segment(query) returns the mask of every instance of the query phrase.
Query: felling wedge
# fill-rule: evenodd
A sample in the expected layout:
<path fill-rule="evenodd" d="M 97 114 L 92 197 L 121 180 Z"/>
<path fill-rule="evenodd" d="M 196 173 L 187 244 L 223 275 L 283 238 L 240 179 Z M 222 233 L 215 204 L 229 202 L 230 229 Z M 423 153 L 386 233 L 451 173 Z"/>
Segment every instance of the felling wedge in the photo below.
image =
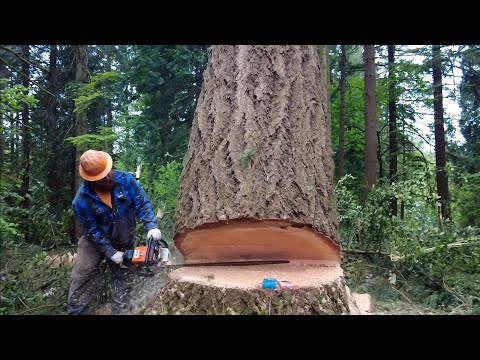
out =
<path fill-rule="evenodd" d="M 231 221 L 227 223 L 218 223 L 214 225 L 206 225 L 178 234 L 175 240 L 175 246 L 183 256 L 186 265 L 224 265 L 239 265 L 283 263 L 326 266 L 338 264 L 341 258 L 339 246 L 325 236 L 316 232 L 309 227 L 293 224 L 287 221 L 270 220 L 268 221 Z"/>

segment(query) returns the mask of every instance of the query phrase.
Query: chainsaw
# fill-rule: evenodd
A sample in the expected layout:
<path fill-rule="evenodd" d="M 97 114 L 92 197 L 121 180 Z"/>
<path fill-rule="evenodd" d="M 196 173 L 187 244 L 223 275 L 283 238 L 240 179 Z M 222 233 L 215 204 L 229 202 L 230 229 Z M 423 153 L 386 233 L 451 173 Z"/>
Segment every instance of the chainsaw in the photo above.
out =
<path fill-rule="evenodd" d="M 122 266 L 127 267 L 138 266 L 138 275 L 152 277 L 154 274 L 150 267 L 164 262 L 168 261 L 169 250 L 168 245 L 164 240 L 155 241 L 150 236 L 144 244 L 140 244 L 133 249 L 124 251 Z"/>

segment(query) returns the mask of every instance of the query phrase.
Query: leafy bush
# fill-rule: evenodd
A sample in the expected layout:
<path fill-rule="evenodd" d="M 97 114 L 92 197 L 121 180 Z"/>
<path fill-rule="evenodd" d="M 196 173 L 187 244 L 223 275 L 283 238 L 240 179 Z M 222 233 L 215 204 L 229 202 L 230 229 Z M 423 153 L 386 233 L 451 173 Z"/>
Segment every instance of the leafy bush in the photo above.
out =
<path fill-rule="evenodd" d="M 153 175 L 154 180 L 153 183 L 143 185 L 151 202 L 152 207 L 160 219 L 158 223 L 163 235 L 162 236 L 167 242 L 171 242 L 174 235 L 174 214 L 176 209 L 180 184 L 180 177 L 182 170 L 182 164 L 173 159 L 165 165 L 160 166 Z M 144 176 L 148 178 L 148 173 Z"/>
<path fill-rule="evenodd" d="M 51 249 L 70 244 L 70 237 L 68 233 L 69 219 L 73 215 L 73 211 L 70 207 L 66 209 L 57 217 L 49 199 L 49 190 L 45 183 L 32 179 L 30 201 L 30 207 L 26 216 L 31 234 L 30 239 L 44 248 Z"/>
<path fill-rule="evenodd" d="M 480 310 L 478 292 L 478 282 L 480 263 L 480 229 L 476 227 L 463 228 L 458 224 L 450 221 L 440 222 L 436 211 L 437 205 L 436 198 L 430 195 L 424 182 L 418 179 L 406 181 L 390 186 L 386 185 L 373 188 L 368 197 L 363 203 L 350 188 L 349 183 L 354 178 L 347 175 L 338 182 L 335 191 L 340 223 L 342 247 L 347 251 L 356 251 L 362 253 L 375 263 L 377 270 L 373 277 L 378 276 L 385 280 L 390 273 L 395 274 L 398 280 L 392 284 L 398 290 L 424 305 L 441 308 L 450 311 L 460 307 L 463 313 L 473 313 Z M 375 286 L 364 279 L 356 278 L 355 282 L 361 289 L 376 291 L 380 297 L 388 297 L 390 286 L 384 281 L 375 282 Z M 392 196 L 405 203 L 405 219 L 389 215 L 390 200 Z M 381 294 L 380 289 L 383 283 L 385 294 Z"/>
<path fill-rule="evenodd" d="M 20 202 L 23 198 L 14 190 L 20 183 L 12 185 L 2 181 L 0 181 L 0 236 L 1 240 L 0 245 L 0 249 L 14 244 L 18 241 L 23 238 L 23 235 L 20 228 L 20 214 L 24 213 L 24 211 L 20 206 Z"/>

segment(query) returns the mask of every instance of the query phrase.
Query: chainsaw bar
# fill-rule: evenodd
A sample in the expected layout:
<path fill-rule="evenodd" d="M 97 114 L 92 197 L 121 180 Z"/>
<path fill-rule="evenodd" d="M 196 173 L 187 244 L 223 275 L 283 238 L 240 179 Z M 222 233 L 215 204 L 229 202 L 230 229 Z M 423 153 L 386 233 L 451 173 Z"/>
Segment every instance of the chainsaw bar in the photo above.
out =
<path fill-rule="evenodd" d="M 246 261 L 224 262 L 217 262 L 203 263 L 169 264 L 165 266 L 189 267 L 210 266 L 234 266 L 251 265 L 255 265 L 278 264 L 282 264 L 289 263 L 289 260 L 259 260 L 255 261 Z"/>

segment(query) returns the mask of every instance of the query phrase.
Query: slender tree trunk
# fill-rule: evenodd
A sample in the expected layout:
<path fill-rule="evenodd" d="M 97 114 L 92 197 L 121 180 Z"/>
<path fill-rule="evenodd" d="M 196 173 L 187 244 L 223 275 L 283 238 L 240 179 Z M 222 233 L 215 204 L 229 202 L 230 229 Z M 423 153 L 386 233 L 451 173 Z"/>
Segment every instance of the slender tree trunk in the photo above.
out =
<path fill-rule="evenodd" d="M 56 103 L 57 104 L 55 96 L 47 95 L 46 107 L 47 111 L 47 143 L 50 149 L 50 153 L 51 155 L 48 160 L 48 168 L 47 185 L 50 191 L 50 202 L 55 209 L 58 202 L 54 199 L 58 199 L 60 195 L 59 191 L 58 172 L 58 168 L 56 156 L 58 149 L 59 140 L 58 138 L 59 132 Z M 57 58 L 58 50 L 56 45 L 50 45 L 50 59 L 48 79 L 48 89 L 53 94 L 57 93 L 55 84 L 57 75 Z"/>
<path fill-rule="evenodd" d="M 378 167 L 378 176 L 381 180 L 384 177 L 383 172 L 384 171 L 383 167 L 382 154 L 380 136 L 380 132 L 377 132 L 377 142 L 376 140 L 377 146 L 376 152 Z"/>
<path fill-rule="evenodd" d="M 76 48 L 77 52 L 76 67 L 76 74 L 75 81 L 78 83 L 83 84 L 88 82 L 88 71 L 87 67 L 88 63 L 87 50 L 86 45 L 77 45 Z M 86 111 L 76 112 L 76 119 L 75 136 L 85 135 L 87 131 L 87 115 Z M 83 152 L 87 150 L 84 146 L 77 146 L 76 149 L 75 174 L 75 180 L 74 195 L 83 182 L 83 180 L 78 171 L 79 159 Z M 82 229 L 76 220 L 75 231 L 75 237 L 78 239 L 81 235 Z"/>
<path fill-rule="evenodd" d="M 347 60 L 346 51 L 346 46 L 341 44 L 340 67 L 340 85 L 339 83 L 340 91 L 340 108 L 339 131 L 339 136 L 338 159 L 338 174 L 339 178 L 343 177 L 345 173 L 345 131 L 346 109 L 346 104 L 345 100 L 347 83 L 346 82 L 346 64 Z"/>
<path fill-rule="evenodd" d="M 376 181 L 376 161 L 377 139 L 376 118 L 375 71 L 375 52 L 374 45 L 364 45 L 365 77 L 365 163 L 364 167 L 366 184 L 366 193 L 367 195 Z"/>
<path fill-rule="evenodd" d="M 16 131 L 17 125 L 15 121 L 16 114 L 11 114 L 10 125 L 10 140 L 9 144 L 10 148 L 10 174 L 15 178 L 18 173 L 15 166 L 17 154 L 16 153 L 16 137 L 18 136 L 18 132 Z"/>
<path fill-rule="evenodd" d="M 21 203 L 23 209 L 28 210 L 30 203 L 28 196 L 29 192 L 30 178 L 30 136 L 29 113 L 29 107 L 27 104 L 23 104 L 22 117 L 22 151 L 23 155 L 22 168 L 23 172 L 22 179 L 22 183 L 20 191 L 20 196 L 24 197 Z M 29 90 L 30 82 L 30 70 L 29 57 L 30 59 L 29 45 L 22 45 L 22 56 L 26 60 L 22 62 L 22 70 L 23 76 L 22 85 Z M 28 243 L 31 239 L 29 227 L 28 217 L 24 223 L 24 229 L 25 239 Z"/>
<path fill-rule="evenodd" d="M 5 158 L 5 140 L 4 119 L 4 115 L 1 111 L 0 114 L 0 181 L 4 174 Z M 6 68 L 3 62 L 0 62 L 0 79 L 5 79 L 7 78 L 6 73 Z M 3 90 L 4 87 L 0 85 L 0 90 Z"/>
<path fill-rule="evenodd" d="M 405 172 L 405 162 L 406 152 L 405 141 L 406 137 L 405 130 L 405 120 L 403 120 L 402 123 L 402 142 L 401 147 L 402 145 L 402 169 L 401 173 L 404 174 Z M 405 220 L 405 203 L 402 199 L 400 206 L 400 216 L 401 220 Z"/>
<path fill-rule="evenodd" d="M 105 126 L 109 128 L 113 128 L 113 103 L 111 99 L 107 99 L 106 113 L 106 117 Z M 107 61 L 106 65 L 108 69 L 108 71 L 112 71 L 112 64 L 111 55 L 110 51 L 112 51 L 109 46 L 109 52 L 107 55 Z M 113 149 L 113 141 L 109 141 L 106 145 L 106 151 L 111 153 Z"/>
<path fill-rule="evenodd" d="M 442 219 L 449 219 L 450 215 L 448 199 L 449 195 L 448 188 L 448 180 L 446 170 L 446 152 L 445 137 L 443 113 L 442 77 L 442 70 L 441 47 L 435 44 L 432 48 L 433 61 L 432 65 L 433 77 L 434 107 L 435 146 L 436 166 L 436 172 L 437 192 L 440 199 L 440 210 Z"/>
<path fill-rule="evenodd" d="M 389 120 L 389 176 L 391 185 L 397 180 L 398 162 L 397 156 L 398 156 L 397 126 L 397 104 L 396 88 L 395 61 L 395 45 L 388 45 L 389 80 L 389 103 L 388 108 L 389 112 L 388 116 Z M 391 200 L 391 216 L 397 216 L 397 200 L 394 195 Z"/>

